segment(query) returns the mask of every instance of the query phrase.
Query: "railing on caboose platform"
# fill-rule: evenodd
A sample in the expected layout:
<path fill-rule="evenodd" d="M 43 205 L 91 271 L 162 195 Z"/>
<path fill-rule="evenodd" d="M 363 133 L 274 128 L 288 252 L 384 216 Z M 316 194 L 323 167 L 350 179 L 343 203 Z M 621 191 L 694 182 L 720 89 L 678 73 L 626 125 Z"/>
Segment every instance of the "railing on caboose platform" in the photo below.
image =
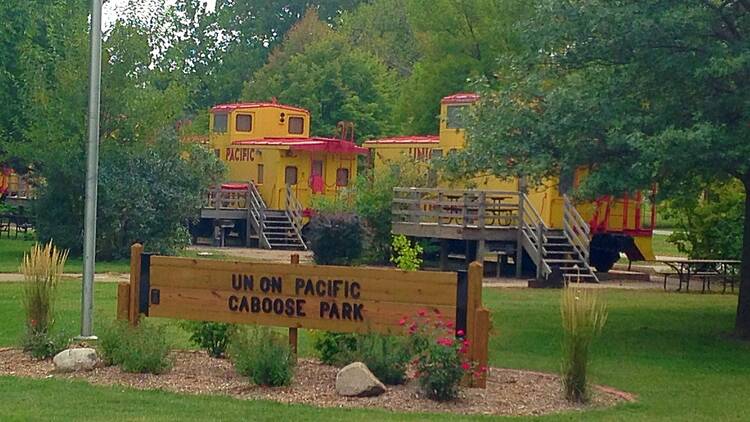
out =
<path fill-rule="evenodd" d="M 441 227 L 457 227 L 477 229 L 498 229 L 517 228 L 519 219 L 519 192 L 503 191 L 455 190 L 431 188 L 395 188 L 392 212 L 394 224 L 434 225 Z"/>

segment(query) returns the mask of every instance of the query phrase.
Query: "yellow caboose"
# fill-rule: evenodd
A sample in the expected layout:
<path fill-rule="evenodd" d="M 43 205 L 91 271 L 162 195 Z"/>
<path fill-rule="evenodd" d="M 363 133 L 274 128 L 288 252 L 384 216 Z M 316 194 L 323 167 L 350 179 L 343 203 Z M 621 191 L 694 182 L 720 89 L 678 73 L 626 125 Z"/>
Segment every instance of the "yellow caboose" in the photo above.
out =
<path fill-rule="evenodd" d="M 516 242 L 519 273 L 522 249 L 526 249 L 536 265 L 550 272 L 556 267 L 570 274 L 591 264 L 601 271 L 608 271 L 619 258 L 620 250 L 633 260 L 654 259 L 651 242 L 654 212 L 650 210 L 650 227 L 645 227 L 645 201 L 640 192 L 625 198 L 603 197 L 592 203 L 572 204 L 564 193 L 576 185 L 586 173 L 580 168 L 570 176 L 546 181 L 543 186 L 527 188 L 521 178 L 500 179 L 490 175 L 482 175 L 466 180 L 454 181 L 439 177 L 434 185 L 427 189 L 411 188 L 397 191 L 394 206 L 397 210 L 393 231 L 415 236 L 479 241 L 480 254 L 487 242 Z M 468 108 L 480 99 L 475 93 L 459 93 L 441 99 L 439 138 L 416 137 L 370 140 L 363 145 L 371 150 L 372 161 L 376 171 L 390 165 L 409 165 L 444 156 L 464 147 L 467 143 L 463 120 Z M 566 246 L 553 243 L 571 243 Z"/>
<path fill-rule="evenodd" d="M 273 103 L 244 103 L 217 105 L 210 111 L 210 144 L 219 158 L 228 166 L 228 182 L 212 190 L 201 213 L 202 219 L 212 223 L 222 243 L 226 233 L 236 233 L 248 243 L 257 241 L 259 246 L 267 248 L 305 248 L 301 233 L 304 220 L 312 211 L 314 199 L 324 197 L 333 198 L 355 180 L 357 172 L 357 156 L 366 154 L 367 150 L 356 145 L 352 139 L 345 139 L 345 129 L 340 139 L 310 136 L 310 113 L 306 109 Z"/>

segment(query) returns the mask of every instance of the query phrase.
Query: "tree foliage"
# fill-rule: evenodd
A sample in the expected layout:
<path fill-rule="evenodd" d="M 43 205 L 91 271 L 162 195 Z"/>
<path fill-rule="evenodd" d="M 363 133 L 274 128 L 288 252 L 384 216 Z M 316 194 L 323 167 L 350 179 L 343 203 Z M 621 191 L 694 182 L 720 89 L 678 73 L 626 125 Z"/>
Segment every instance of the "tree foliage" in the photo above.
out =
<path fill-rule="evenodd" d="M 745 1 L 692 1 L 670 0 L 656 2 L 591 0 L 571 2 L 538 0 L 534 15 L 519 24 L 524 43 L 532 47 L 531 53 L 502 62 L 503 83 L 487 90 L 470 132 L 470 147 L 452 163 L 470 172 L 489 170 L 498 175 L 524 174 L 539 179 L 583 166 L 591 170 L 580 189 L 580 195 L 617 194 L 650 187 L 655 181 L 666 198 L 689 188 L 737 178 L 750 191 L 750 133 L 748 99 L 750 95 L 750 45 L 745 38 L 750 34 L 750 5 Z M 738 334 L 750 337 L 750 232 L 745 228 L 742 283 L 736 327 Z"/>
<path fill-rule="evenodd" d="M 297 105 L 308 109 L 315 117 L 312 121 L 311 131 L 318 135 L 335 136 L 338 121 L 355 121 L 358 136 L 362 138 L 377 136 L 389 132 L 390 112 L 393 100 L 392 77 L 385 66 L 370 54 L 350 45 L 347 39 L 320 21 L 316 12 L 312 9 L 287 35 L 286 39 L 269 58 L 268 64 L 256 72 L 243 91 L 243 100 L 269 100 L 276 97 L 280 102 Z"/>
<path fill-rule="evenodd" d="M 676 231 L 668 238 L 671 242 L 675 243 L 680 251 L 686 253 L 689 257 L 699 259 L 713 258 L 728 259 L 740 259 L 742 251 L 742 228 L 744 224 L 744 193 L 740 183 L 727 183 L 717 186 L 713 186 L 701 195 L 683 195 L 670 201 L 670 210 L 676 221 Z"/>

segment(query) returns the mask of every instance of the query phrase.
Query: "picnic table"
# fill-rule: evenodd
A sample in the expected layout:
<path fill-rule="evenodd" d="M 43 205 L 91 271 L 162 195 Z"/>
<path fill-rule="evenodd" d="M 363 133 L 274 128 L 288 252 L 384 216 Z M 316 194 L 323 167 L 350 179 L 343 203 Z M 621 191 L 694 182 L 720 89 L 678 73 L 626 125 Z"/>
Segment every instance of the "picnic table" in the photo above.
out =
<path fill-rule="evenodd" d="M 677 291 L 681 291 L 683 283 L 685 286 L 685 292 L 689 291 L 689 284 L 692 277 L 699 277 L 702 281 L 702 292 L 709 290 L 711 281 L 718 280 L 723 283 L 723 291 L 726 291 L 727 284 L 731 285 L 732 293 L 734 290 L 734 283 L 739 273 L 738 268 L 741 262 L 737 260 L 711 259 L 658 259 L 654 261 L 668 266 L 673 269 L 679 280 L 679 285 Z M 664 290 L 667 291 L 667 278 L 669 274 L 665 274 L 664 281 Z"/>

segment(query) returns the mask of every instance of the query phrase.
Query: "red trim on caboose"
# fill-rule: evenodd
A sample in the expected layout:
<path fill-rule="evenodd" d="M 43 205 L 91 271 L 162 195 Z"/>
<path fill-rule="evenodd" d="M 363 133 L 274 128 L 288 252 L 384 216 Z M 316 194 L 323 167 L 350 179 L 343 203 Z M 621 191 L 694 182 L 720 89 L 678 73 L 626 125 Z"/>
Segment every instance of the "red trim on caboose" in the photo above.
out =
<path fill-rule="evenodd" d="M 275 147 L 273 146 L 287 147 L 291 150 L 349 154 L 357 154 L 364 155 L 368 153 L 368 149 L 358 146 L 354 143 L 333 138 L 313 137 L 308 138 L 268 138 L 232 141 L 232 145 L 253 146 L 266 146 Z"/>
<path fill-rule="evenodd" d="M 408 144 L 412 143 L 419 144 L 439 144 L 439 137 L 431 135 L 425 135 L 423 136 L 403 136 L 369 140 L 364 143 L 365 146 L 372 145 L 399 144 Z"/>

